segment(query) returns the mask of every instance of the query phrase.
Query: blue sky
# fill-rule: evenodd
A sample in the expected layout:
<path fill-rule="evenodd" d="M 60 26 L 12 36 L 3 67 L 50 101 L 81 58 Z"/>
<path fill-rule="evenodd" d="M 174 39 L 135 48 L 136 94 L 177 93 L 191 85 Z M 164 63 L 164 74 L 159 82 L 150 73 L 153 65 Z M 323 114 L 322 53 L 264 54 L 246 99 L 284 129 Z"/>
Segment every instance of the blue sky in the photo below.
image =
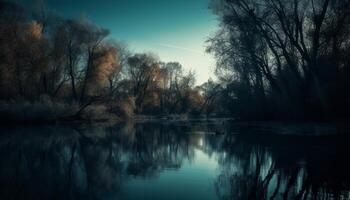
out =
<path fill-rule="evenodd" d="M 178 61 L 184 66 L 186 70 L 192 69 L 196 71 L 197 77 L 197 84 L 203 83 L 210 77 L 214 77 L 213 73 L 215 63 L 213 58 L 209 55 L 205 53 L 205 41 L 211 33 L 215 32 L 218 23 L 215 17 L 208 8 L 209 0 L 46 0 L 45 3 L 49 8 L 64 16 L 72 18 L 84 17 L 101 26 L 107 28 L 111 31 L 110 37 L 118 41 L 125 41 L 133 52 L 152 52 L 157 54 L 163 62 Z"/>

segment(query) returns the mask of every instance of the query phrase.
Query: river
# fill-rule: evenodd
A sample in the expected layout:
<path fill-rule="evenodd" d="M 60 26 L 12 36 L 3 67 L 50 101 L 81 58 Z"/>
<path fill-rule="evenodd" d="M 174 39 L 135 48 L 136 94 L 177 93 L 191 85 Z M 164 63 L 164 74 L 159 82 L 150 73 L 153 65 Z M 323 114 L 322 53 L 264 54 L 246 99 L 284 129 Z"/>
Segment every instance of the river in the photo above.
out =
<path fill-rule="evenodd" d="M 0 129 L 0 199 L 110 199 L 133 200 L 139 199 L 154 200 L 194 200 L 269 199 L 350 199 L 350 188 L 349 137 L 344 133 L 340 132 L 338 127 L 326 124 L 238 123 L 222 120 L 205 121 L 128 123 L 113 125 L 66 125 L 7 127 Z"/>

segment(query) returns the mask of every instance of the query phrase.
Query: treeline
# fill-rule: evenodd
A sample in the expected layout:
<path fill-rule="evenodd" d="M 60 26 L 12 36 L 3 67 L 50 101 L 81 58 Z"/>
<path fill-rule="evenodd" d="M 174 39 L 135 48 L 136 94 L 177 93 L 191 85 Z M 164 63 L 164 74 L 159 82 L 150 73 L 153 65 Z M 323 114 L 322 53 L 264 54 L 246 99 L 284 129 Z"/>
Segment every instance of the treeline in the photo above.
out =
<path fill-rule="evenodd" d="M 109 31 L 85 20 L 65 19 L 49 11 L 42 6 L 38 6 L 38 9 L 29 10 L 18 4 L 4 1 L 0 1 L 0 99 L 1 103 L 0 107 L 2 118 L 25 119 L 26 117 L 47 118 L 47 113 L 51 113 L 53 118 L 70 116 L 75 117 L 94 115 L 93 113 L 103 113 L 113 114 L 120 117 L 130 117 L 136 114 L 198 114 L 203 111 L 204 101 L 199 88 L 195 86 L 195 77 L 193 72 L 185 73 L 183 67 L 177 62 L 163 63 L 155 55 L 148 53 L 136 54 L 129 51 L 126 45 L 120 42 L 115 42 L 108 38 Z"/>
<path fill-rule="evenodd" d="M 247 119 L 329 119 L 349 118 L 350 110 L 350 7 L 349 2 L 344 0 L 244 0 L 212 0 L 210 7 L 220 20 L 220 29 L 208 40 L 209 44 L 208 50 L 217 58 L 217 67 L 216 72 L 220 81 L 220 85 L 212 87 L 214 92 L 219 88 L 220 92 L 214 101 L 223 102 L 215 106 L 223 105 L 235 116 Z"/>

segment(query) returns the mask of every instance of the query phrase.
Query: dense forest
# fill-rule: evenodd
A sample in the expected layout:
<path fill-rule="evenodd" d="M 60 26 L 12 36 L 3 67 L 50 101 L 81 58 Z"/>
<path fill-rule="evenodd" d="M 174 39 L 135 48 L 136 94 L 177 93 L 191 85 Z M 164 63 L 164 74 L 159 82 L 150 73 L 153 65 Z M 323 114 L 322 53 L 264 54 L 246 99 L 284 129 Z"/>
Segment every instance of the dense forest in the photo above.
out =
<path fill-rule="evenodd" d="M 319 120 L 342 119 L 349 117 L 350 109 L 350 94 L 347 90 L 350 86 L 350 2 L 339 0 L 265 0 L 212 0 L 209 7 L 216 15 L 220 22 L 219 30 L 207 38 L 207 51 L 215 56 L 217 81 L 211 80 L 199 86 L 196 85 L 195 72 L 185 70 L 179 62 L 164 63 L 154 53 L 133 53 L 125 43 L 112 40 L 109 36 L 109 31 L 84 19 L 67 19 L 52 12 L 43 5 L 30 10 L 19 4 L 0 0 L 0 120 L 111 119 L 109 118 L 124 119 L 139 115 L 151 115 L 164 116 L 173 114 L 191 116 L 229 116 L 242 119 L 303 119 Z"/>

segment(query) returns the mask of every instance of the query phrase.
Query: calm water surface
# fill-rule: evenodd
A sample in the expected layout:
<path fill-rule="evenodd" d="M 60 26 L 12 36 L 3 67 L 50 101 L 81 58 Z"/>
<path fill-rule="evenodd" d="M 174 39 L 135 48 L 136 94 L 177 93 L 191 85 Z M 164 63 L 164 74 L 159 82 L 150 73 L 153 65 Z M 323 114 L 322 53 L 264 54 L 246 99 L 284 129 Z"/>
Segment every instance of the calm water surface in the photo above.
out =
<path fill-rule="evenodd" d="M 116 199 L 129 200 L 133 199 L 162 200 L 269 199 L 350 199 L 350 187 L 349 138 L 336 127 L 327 125 L 304 124 L 244 123 L 236 124 L 225 121 L 195 121 L 191 122 L 151 123 L 129 123 L 111 126 L 94 125 L 76 126 L 46 126 L 14 128 L 0 128 L 0 199 Z"/>

